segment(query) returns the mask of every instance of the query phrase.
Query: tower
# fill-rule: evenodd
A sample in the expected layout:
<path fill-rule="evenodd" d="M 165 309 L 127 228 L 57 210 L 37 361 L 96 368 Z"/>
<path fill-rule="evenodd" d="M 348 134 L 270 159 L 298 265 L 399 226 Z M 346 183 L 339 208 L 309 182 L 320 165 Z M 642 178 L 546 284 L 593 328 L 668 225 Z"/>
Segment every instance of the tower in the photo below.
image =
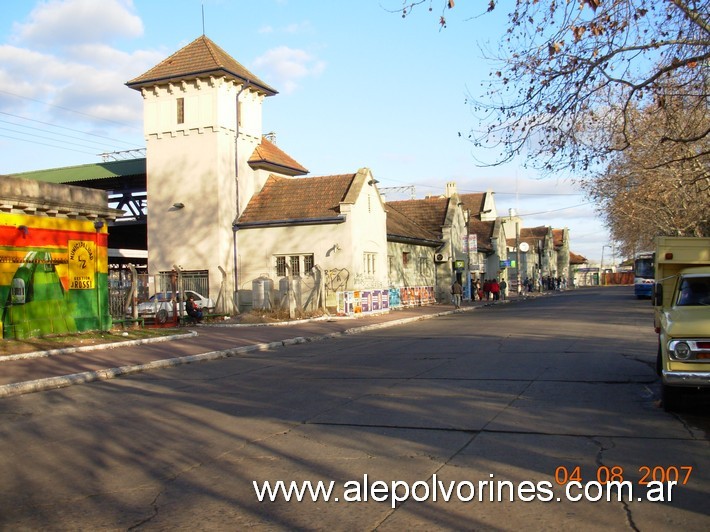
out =
<path fill-rule="evenodd" d="M 209 270 L 210 290 L 214 295 L 225 280 L 223 297 L 229 301 L 236 288 L 236 249 L 232 225 L 253 195 L 253 172 L 248 164 L 248 158 L 262 139 L 262 105 L 264 98 L 278 93 L 251 73 L 208 38 L 203 35 L 143 74 L 127 82 L 127 86 L 141 92 L 144 102 L 144 133 L 146 141 L 146 157 L 148 212 L 148 265 L 150 274 L 171 271 L 175 264 L 185 270 Z"/>

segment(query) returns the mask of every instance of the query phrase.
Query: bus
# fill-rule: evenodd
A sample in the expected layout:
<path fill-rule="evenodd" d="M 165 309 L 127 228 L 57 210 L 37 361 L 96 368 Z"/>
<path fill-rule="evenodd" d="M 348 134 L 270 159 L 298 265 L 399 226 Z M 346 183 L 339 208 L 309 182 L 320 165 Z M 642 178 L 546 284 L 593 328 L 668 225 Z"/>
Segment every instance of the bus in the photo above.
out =
<path fill-rule="evenodd" d="M 634 295 L 638 298 L 651 298 L 653 293 L 654 281 L 654 252 L 645 252 L 637 254 L 634 260 Z"/>

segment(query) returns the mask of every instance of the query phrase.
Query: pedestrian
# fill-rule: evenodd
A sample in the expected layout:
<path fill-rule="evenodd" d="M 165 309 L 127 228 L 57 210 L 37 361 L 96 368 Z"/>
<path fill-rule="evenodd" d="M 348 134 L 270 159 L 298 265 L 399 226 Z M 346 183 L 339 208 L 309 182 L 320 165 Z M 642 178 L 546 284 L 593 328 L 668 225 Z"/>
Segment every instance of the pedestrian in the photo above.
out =
<path fill-rule="evenodd" d="M 451 286 L 451 293 L 453 296 L 454 305 L 457 310 L 461 307 L 461 302 L 463 290 L 462 285 L 457 278 Z"/>
<path fill-rule="evenodd" d="M 485 296 L 486 301 L 490 300 L 491 291 L 490 280 L 488 279 L 484 279 L 482 288 Z"/>
<path fill-rule="evenodd" d="M 500 298 L 500 286 L 497 280 L 498 279 L 492 279 L 490 284 L 490 288 L 492 296 L 494 301 L 498 301 Z"/>
<path fill-rule="evenodd" d="M 500 296 L 502 300 L 506 300 L 507 296 L 507 283 L 505 279 L 501 279 L 500 284 L 499 282 L 500 292 Z"/>

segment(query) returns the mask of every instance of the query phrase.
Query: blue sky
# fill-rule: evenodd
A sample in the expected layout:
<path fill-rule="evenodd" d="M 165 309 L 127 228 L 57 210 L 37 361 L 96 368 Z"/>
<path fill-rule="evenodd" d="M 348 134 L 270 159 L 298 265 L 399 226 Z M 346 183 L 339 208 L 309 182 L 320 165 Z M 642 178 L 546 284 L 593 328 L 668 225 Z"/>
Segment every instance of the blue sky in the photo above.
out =
<path fill-rule="evenodd" d="M 495 191 L 499 216 L 514 208 L 524 219 L 524 227 L 543 225 L 570 229 L 572 250 L 597 262 L 609 237 L 587 200 L 569 178 L 542 177 L 519 164 L 483 168 L 475 165 L 473 146 L 460 136 L 476 124 L 465 102 L 467 92 L 478 95 L 491 67 L 481 58 L 480 47 L 499 41 L 505 29 L 505 11 L 477 19 L 469 4 L 459 3 L 447 15 L 447 28 L 438 28 L 439 1 L 433 0 L 433 13 L 425 5 L 406 18 L 391 12 L 401 6 L 401 0 L 326 1 L 320 0 L 80 0 L 4 0 L 0 28 L 0 174 L 98 162 L 100 153 L 143 147 L 141 96 L 124 85 L 203 33 L 203 9 L 205 34 L 261 79 L 280 92 L 264 101 L 263 133 L 275 132 L 277 144 L 315 175 L 349 173 L 368 166 L 383 187 L 413 186 L 417 197 L 443 193 L 446 182 L 455 181 L 459 192 Z M 476 157 L 490 159 L 492 154 L 475 152 Z M 389 192 L 389 199 L 409 197 Z"/>

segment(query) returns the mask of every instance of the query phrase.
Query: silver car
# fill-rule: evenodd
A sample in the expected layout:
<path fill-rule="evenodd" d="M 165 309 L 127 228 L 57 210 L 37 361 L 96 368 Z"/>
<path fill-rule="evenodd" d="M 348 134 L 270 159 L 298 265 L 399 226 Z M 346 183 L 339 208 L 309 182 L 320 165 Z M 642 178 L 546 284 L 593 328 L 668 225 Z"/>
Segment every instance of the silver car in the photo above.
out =
<path fill-rule="evenodd" d="M 178 291 L 175 298 L 173 298 L 172 292 L 159 292 L 150 297 L 147 301 L 138 304 L 138 314 L 142 317 L 154 318 L 157 323 L 165 323 L 178 312 L 174 308 L 175 303 L 184 303 L 192 296 L 196 304 L 206 312 L 212 310 L 215 306 L 214 301 L 210 298 L 204 296 L 192 290 L 185 290 L 185 296 L 183 299 Z M 182 306 L 182 316 L 186 315 L 185 305 Z"/>

